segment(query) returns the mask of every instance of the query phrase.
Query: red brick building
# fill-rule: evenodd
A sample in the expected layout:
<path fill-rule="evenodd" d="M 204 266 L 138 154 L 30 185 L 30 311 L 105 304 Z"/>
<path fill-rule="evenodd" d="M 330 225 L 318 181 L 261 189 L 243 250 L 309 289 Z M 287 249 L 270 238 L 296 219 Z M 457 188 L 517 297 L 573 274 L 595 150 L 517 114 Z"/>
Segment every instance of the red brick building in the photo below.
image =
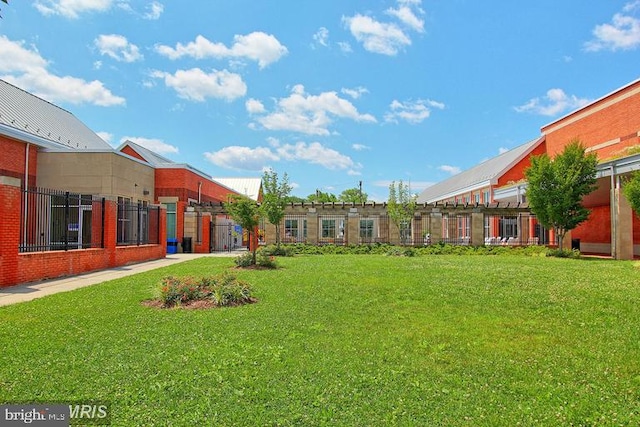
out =
<path fill-rule="evenodd" d="M 526 202 L 526 182 L 523 171 L 530 165 L 530 156 L 546 153 L 552 157 L 560 153 L 571 140 L 579 139 L 589 152 L 595 152 L 599 158 L 598 175 L 598 188 L 582 201 L 592 212 L 588 220 L 572 231 L 565 241 L 579 246 L 580 250 L 587 253 L 608 254 L 618 259 L 629 259 L 640 255 L 640 218 L 631 209 L 621 190 L 625 179 L 631 173 L 640 169 L 640 80 L 637 80 L 543 127 L 541 137 L 426 189 L 419 197 L 419 202 L 498 203 L 506 204 Z M 488 223 L 486 227 L 487 237 L 492 236 L 497 228 Z M 516 236 L 523 231 L 511 226 L 508 231 Z M 547 234 L 548 241 L 553 244 L 555 237 Z M 530 224 L 529 232 L 535 228 Z"/>
<path fill-rule="evenodd" d="M 174 163 L 138 145 L 126 143 L 116 151 L 71 113 L 0 79 L 0 219 L 0 287 L 97 270 L 164 257 L 169 246 L 170 252 L 181 250 L 208 252 L 214 249 L 215 217 L 194 212 L 189 204 L 225 201 L 228 195 L 242 192 L 219 183 L 206 174 L 188 165 Z M 230 227 L 231 222 L 221 217 L 220 222 Z M 251 180 L 259 188 L 260 178 Z"/>

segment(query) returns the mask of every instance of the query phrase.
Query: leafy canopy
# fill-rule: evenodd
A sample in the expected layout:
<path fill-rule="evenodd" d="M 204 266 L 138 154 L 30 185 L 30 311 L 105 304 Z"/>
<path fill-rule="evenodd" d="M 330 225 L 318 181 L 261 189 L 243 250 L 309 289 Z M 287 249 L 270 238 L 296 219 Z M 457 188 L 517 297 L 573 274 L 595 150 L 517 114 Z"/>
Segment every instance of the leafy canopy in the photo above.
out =
<path fill-rule="evenodd" d="M 262 214 L 260 209 L 256 202 L 245 196 L 238 194 L 229 196 L 228 200 L 225 204 L 225 208 L 229 216 L 243 228 L 248 234 L 250 243 L 254 241 L 252 237 L 261 220 Z M 253 264 L 256 264 L 256 245 L 252 245 L 253 249 Z"/>
<path fill-rule="evenodd" d="M 261 205 L 262 212 L 269 222 L 275 226 L 276 230 L 276 244 L 280 245 L 280 226 L 285 214 L 285 207 L 289 199 L 289 195 L 292 189 L 292 185 L 289 185 L 288 175 L 284 173 L 282 179 L 279 181 L 277 172 L 272 169 L 264 171 L 262 180 L 263 186 L 263 197 Z"/>
<path fill-rule="evenodd" d="M 640 171 L 636 171 L 624 184 L 623 188 L 623 192 L 625 196 L 629 202 L 633 210 L 640 216 Z"/>
<path fill-rule="evenodd" d="M 353 203 L 365 203 L 368 199 L 368 194 L 363 192 L 362 192 L 360 188 L 352 188 L 344 190 L 338 197 L 338 200 L 342 202 Z"/>
<path fill-rule="evenodd" d="M 416 209 L 416 196 L 411 195 L 410 186 L 401 180 L 397 186 L 394 180 L 389 187 L 389 195 L 387 209 L 387 213 L 390 219 L 399 230 L 400 232 L 401 243 L 404 245 L 411 234 L 411 222 L 414 216 Z"/>
<path fill-rule="evenodd" d="M 552 159 L 546 154 L 531 157 L 531 166 L 525 170 L 525 176 L 528 181 L 527 198 L 532 212 L 536 215 L 539 222 L 546 227 L 554 229 L 559 239 L 559 246 L 562 247 L 563 239 L 566 233 L 576 227 L 588 218 L 590 211 L 581 204 L 584 196 L 592 192 L 596 186 L 597 156 L 593 153 L 587 155 L 584 147 L 579 140 L 572 140 L 559 155 Z"/>

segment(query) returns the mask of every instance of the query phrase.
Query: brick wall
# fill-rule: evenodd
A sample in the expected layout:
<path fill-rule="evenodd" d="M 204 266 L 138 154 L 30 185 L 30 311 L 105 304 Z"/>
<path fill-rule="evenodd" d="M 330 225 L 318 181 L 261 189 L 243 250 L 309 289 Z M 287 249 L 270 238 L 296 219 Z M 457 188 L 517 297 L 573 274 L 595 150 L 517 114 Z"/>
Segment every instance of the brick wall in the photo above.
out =
<path fill-rule="evenodd" d="M 546 152 L 546 146 L 544 142 L 537 147 L 527 156 L 521 160 L 498 179 L 497 188 L 511 183 L 519 182 L 525 178 L 524 172 L 531 164 L 530 156 L 535 156 L 540 155 Z"/>
<path fill-rule="evenodd" d="M 26 162 L 26 143 L 8 138 L 4 136 L 0 135 L 0 149 L 2 152 L 2 156 L 0 156 L 0 176 L 6 176 L 20 179 L 24 179 Z M 38 148 L 33 145 L 29 145 L 29 186 L 34 186 L 36 181 L 37 157 Z"/>
<path fill-rule="evenodd" d="M 640 82 L 637 82 L 590 105 L 585 108 L 548 125 L 542 128 L 542 132 L 546 135 L 546 142 L 549 155 L 553 157 L 560 152 L 569 141 L 575 138 L 579 138 L 585 146 L 594 148 L 600 160 L 623 154 L 626 147 L 640 144 L 640 139 L 637 134 L 640 130 Z"/>
<path fill-rule="evenodd" d="M 63 251 L 19 253 L 20 235 L 20 220 L 21 198 L 20 181 L 16 178 L 0 176 L 0 237 L 0 287 L 72 275 L 145 261 L 163 258 L 166 254 L 166 210 L 162 209 L 160 217 L 160 244 L 135 246 L 116 246 L 116 229 L 117 207 L 115 201 L 105 201 L 105 212 L 104 248 Z"/>

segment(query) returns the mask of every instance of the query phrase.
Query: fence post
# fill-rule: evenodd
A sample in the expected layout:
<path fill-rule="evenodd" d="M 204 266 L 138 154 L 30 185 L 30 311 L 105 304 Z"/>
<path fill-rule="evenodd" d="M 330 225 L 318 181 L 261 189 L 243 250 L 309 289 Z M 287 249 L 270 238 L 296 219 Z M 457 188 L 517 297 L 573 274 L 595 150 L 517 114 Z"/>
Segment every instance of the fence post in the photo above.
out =
<path fill-rule="evenodd" d="M 20 235 L 21 195 L 20 187 L 21 183 L 20 179 L 6 176 L 0 176 L 0 275 L 0 287 L 9 286 L 17 284 L 19 276 L 19 255 Z"/>
<path fill-rule="evenodd" d="M 69 232 L 70 210 L 70 205 L 69 196 L 70 194 L 67 190 L 65 193 L 65 212 L 64 216 L 65 228 L 64 236 L 65 234 L 64 249 L 66 251 L 68 251 Z"/>

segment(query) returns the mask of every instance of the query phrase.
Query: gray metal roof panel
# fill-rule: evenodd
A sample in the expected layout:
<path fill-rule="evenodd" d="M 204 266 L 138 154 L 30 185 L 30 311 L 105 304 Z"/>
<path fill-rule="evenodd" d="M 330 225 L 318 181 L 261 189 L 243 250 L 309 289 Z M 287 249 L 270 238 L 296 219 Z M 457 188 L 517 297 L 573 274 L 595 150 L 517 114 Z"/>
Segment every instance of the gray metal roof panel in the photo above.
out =
<path fill-rule="evenodd" d="M 430 203 L 443 200 L 448 195 L 458 193 L 465 189 L 473 187 L 485 182 L 492 182 L 503 174 L 543 141 L 543 136 L 535 139 L 477 165 L 469 169 L 427 188 L 420 193 L 417 200 L 420 203 Z"/>
<path fill-rule="evenodd" d="M 25 133 L 33 135 L 69 149 L 79 150 L 92 149 L 108 149 L 112 151 L 112 147 L 71 113 L 53 104 L 23 90 L 5 81 L 0 79 L 0 123 Z"/>

